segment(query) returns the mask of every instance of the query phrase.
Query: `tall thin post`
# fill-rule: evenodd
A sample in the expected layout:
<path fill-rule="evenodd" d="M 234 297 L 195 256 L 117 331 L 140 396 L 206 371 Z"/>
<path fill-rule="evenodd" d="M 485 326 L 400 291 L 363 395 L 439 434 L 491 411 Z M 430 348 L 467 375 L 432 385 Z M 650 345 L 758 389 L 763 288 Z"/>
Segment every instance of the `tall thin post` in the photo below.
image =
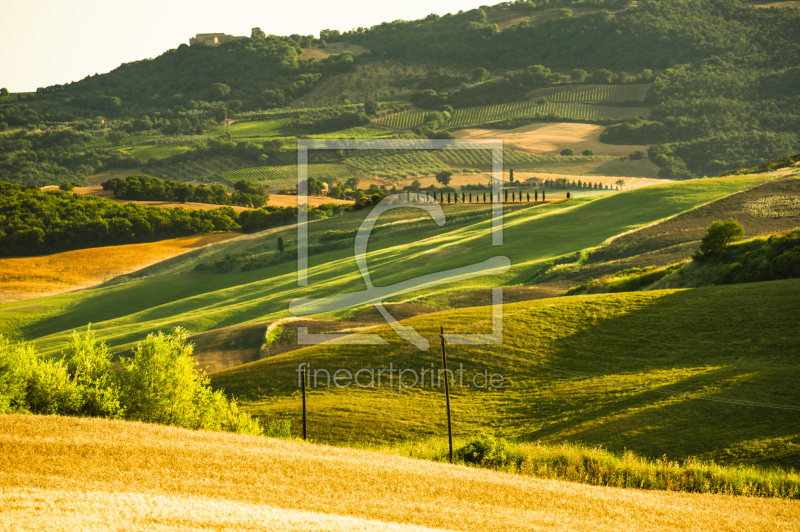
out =
<path fill-rule="evenodd" d="M 443 332 L 443 327 L 440 327 L 440 335 L 442 350 L 442 361 L 445 380 L 445 387 L 446 405 L 448 425 L 449 456 L 451 465 L 453 462 L 453 452 L 452 429 L 450 404 L 449 395 L 449 379 L 447 369 L 445 342 Z"/>
<path fill-rule="evenodd" d="M 307 437 L 307 425 L 306 402 L 306 367 L 304 366 L 302 370 L 302 406 L 303 428 L 303 440 L 305 441 Z"/>

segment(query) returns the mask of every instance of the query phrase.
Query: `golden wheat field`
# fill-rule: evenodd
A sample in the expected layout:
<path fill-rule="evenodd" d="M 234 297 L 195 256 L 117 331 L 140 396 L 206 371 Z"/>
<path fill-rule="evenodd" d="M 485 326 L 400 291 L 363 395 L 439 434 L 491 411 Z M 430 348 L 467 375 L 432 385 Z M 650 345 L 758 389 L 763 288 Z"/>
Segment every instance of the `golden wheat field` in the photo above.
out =
<path fill-rule="evenodd" d="M 531 478 L 493 471 L 299 442 L 98 419 L 46 416 L 0 415 L 0 522 L 4 529 L 23 530 L 324 530 L 556 530 L 567 531 L 608 530 L 749 530 L 799 530 L 800 504 L 784 500 L 615 489 Z"/>
<path fill-rule="evenodd" d="M 297 207 L 297 196 L 295 195 L 270 194 L 269 198 L 268 205 L 276 207 Z M 322 196 L 308 196 L 308 204 L 312 206 L 318 206 L 324 204 L 352 204 L 353 200 L 342 200 L 324 197 Z"/>
<path fill-rule="evenodd" d="M 46 296 L 94 286 L 117 276 L 127 274 L 200 247 L 234 238 L 239 233 L 221 233 L 209 235 L 179 238 L 150 243 L 84 249 L 42 256 L 0 259 L 0 303 L 4 303 Z"/>
<path fill-rule="evenodd" d="M 537 123 L 509 130 L 473 129 L 466 129 L 453 132 L 458 139 L 503 139 L 505 147 L 529 153 L 540 154 L 558 155 L 563 148 L 572 148 L 576 154 L 581 154 L 584 149 L 591 149 L 595 155 L 612 156 L 624 156 L 639 150 L 647 152 L 648 146 L 644 145 L 615 145 L 600 143 L 599 136 L 606 127 L 597 125 L 574 123 Z"/>

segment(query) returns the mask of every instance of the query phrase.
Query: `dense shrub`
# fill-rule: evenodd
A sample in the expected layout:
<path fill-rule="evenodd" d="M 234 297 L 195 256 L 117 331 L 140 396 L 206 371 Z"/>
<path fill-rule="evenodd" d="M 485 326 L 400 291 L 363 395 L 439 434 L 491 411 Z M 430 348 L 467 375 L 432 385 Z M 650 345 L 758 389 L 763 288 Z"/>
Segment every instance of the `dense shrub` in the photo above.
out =
<path fill-rule="evenodd" d="M 490 435 L 485 434 L 481 434 L 475 439 L 470 441 L 463 446 L 457 449 L 454 454 L 463 462 L 489 467 L 498 468 L 502 468 L 510 464 L 516 463 L 518 454 L 513 446 L 503 438 L 496 438 Z"/>
<path fill-rule="evenodd" d="M 186 332 L 177 328 L 172 335 L 152 334 L 134 350 L 133 358 L 121 360 L 121 372 L 115 372 L 111 362 L 111 355 L 104 343 L 98 343 L 92 330 L 83 335 L 74 332 L 60 357 L 48 359 L 37 353 L 33 346 L 22 343 L 14 345 L 0 337 L 0 413 L 21 413 L 105 417 L 173 425 L 194 429 L 221 430 L 253 434 L 262 434 L 261 426 L 248 415 L 240 412 L 235 401 L 227 399 L 221 390 L 212 391 L 207 377 L 197 370 L 192 345 L 187 343 Z"/>

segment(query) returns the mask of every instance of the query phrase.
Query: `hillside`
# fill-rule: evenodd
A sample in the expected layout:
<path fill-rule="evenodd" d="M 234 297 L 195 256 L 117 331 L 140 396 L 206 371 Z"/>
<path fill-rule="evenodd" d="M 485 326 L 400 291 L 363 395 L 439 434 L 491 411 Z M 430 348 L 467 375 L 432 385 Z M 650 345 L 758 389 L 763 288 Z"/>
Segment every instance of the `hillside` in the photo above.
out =
<path fill-rule="evenodd" d="M 543 299 L 503 305 L 503 345 L 482 347 L 449 346 L 448 367 L 464 369 L 463 380 L 457 373 L 451 394 L 455 434 L 466 436 L 482 431 L 533 442 L 573 441 L 622 453 L 625 448 L 651 458 L 665 454 L 680 461 L 692 456 L 725 464 L 744 463 L 799 468 L 800 452 L 792 437 L 800 428 L 797 418 L 800 395 L 792 383 L 799 377 L 791 347 L 795 324 L 795 309 L 800 302 L 800 281 L 794 280 L 678 291 L 672 290 Z M 439 363 L 440 352 L 435 335 L 441 325 L 446 333 L 491 332 L 490 307 L 472 307 L 422 315 L 404 321 L 434 344 L 428 353 L 416 350 L 382 325 L 378 330 L 391 344 L 383 348 L 333 345 L 303 348 L 215 374 L 212 383 L 242 400 L 250 412 L 271 419 L 291 419 L 297 427 L 299 412 L 296 369 L 302 361 L 321 371 L 309 399 L 310 435 L 322 441 L 360 441 L 393 442 L 408 439 L 416 440 L 445 432 L 442 387 L 413 385 L 413 374 L 407 374 L 402 394 L 385 373 L 373 382 L 368 373 L 360 378 L 364 386 L 329 386 L 326 375 L 345 368 L 353 374 L 361 368 L 406 368 L 418 371 Z M 483 370 L 504 376 L 500 387 L 482 386 Z"/>
<path fill-rule="evenodd" d="M 224 530 L 485 530 L 489 522 L 493 530 L 601 530 L 618 529 L 677 530 L 785 530 L 800 518 L 796 501 L 615 489 L 544 480 L 464 467 L 296 442 L 104 420 L 30 416 L 3 416 L 0 420 L 0 446 L 4 460 L 0 509 L 4 522 L 12 522 L 28 530 L 94 530 L 100 525 L 129 530 L 184 530 L 188 528 Z"/>
<path fill-rule="evenodd" d="M 319 297 L 363 290 L 363 281 L 353 261 L 351 239 L 333 247 L 311 248 L 308 288 L 297 287 L 294 254 L 281 259 L 274 246 L 279 235 L 288 243 L 288 251 L 296 249 L 296 228 L 289 227 L 265 231 L 234 242 L 191 253 L 170 261 L 158 276 L 152 269 L 147 278 L 94 290 L 40 299 L 36 310 L 15 309 L 22 304 L 5 304 L 0 315 L 0 333 L 13 338 L 35 339 L 42 350 L 58 349 L 67 334 L 91 322 L 101 337 L 117 348 L 125 349 L 156 328 L 167 329 L 180 325 L 196 333 L 224 326 L 289 316 L 286 303 L 296 297 Z M 434 292 L 399 294 L 388 302 L 424 296 L 435 300 L 453 292 L 465 293 L 494 281 L 506 286 L 524 283 L 543 263 L 601 245 L 605 240 L 632 229 L 647 225 L 772 179 L 772 175 L 747 178 L 724 178 L 645 187 L 618 193 L 587 196 L 565 202 L 532 206 L 509 206 L 505 221 L 503 255 L 509 257 L 513 268 L 501 276 L 439 287 Z M 375 233 L 370 248 L 370 271 L 375 285 L 387 285 L 424 275 L 482 261 L 498 254 L 491 247 L 489 207 L 468 205 L 441 230 L 417 211 L 395 210 L 381 217 L 386 233 Z M 355 231 L 365 215 L 363 211 L 311 223 L 309 234 L 313 245 L 326 230 Z M 211 273 L 198 273 L 196 267 L 201 261 Z"/>
<path fill-rule="evenodd" d="M 734 0 L 639 2 L 560 0 L 546 3 L 514 2 L 412 21 L 396 21 L 350 31 L 323 30 L 318 37 L 256 34 L 212 47 L 182 45 L 155 58 L 133 62 L 74 83 L 41 88 L 34 94 L 6 96 L 0 104 L 0 179 L 38 187 L 66 182 L 86 184 L 85 177 L 105 170 L 147 167 L 149 174 L 181 180 L 225 183 L 229 173 L 252 168 L 263 184 L 276 188 L 287 186 L 282 177 L 294 174 L 296 138 L 323 135 L 345 138 L 449 137 L 453 129 L 506 123 L 515 127 L 543 123 L 593 124 L 605 128 L 597 137 L 608 153 L 648 152 L 650 174 L 634 176 L 682 179 L 718 175 L 800 151 L 798 93 L 800 11 L 788 8 L 756 8 Z M 330 185 L 362 173 L 341 156 L 318 162 L 338 168 L 319 168 Z M 374 176 L 389 189 L 397 180 L 394 176 Z M 411 171 L 427 176 L 425 166 Z"/>

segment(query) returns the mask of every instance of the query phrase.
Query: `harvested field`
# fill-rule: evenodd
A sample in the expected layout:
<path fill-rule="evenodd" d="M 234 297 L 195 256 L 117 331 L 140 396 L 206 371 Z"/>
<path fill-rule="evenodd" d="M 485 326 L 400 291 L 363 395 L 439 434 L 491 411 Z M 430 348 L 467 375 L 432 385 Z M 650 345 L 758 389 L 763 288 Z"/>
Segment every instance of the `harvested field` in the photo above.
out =
<path fill-rule="evenodd" d="M 351 51 L 355 57 L 369 50 L 357 45 L 352 44 L 346 45 L 346 43 L 330 43 L 324 48 L 320 48 L 316 46 L 302 49 L 303 53 L 296 58 L 299 60 L 305 60 L 315 58 L 317 62 L 332 55 L 336 55 L 346 51 Z"/>
<path fill-rule="evenodd" d="M 463 174 L 459 173 L 452 176 L 449 186 L 458 187 L 470 184 L 482 184 L 486 185 L 491 183 L 491 175 L 483 173 L 467 173 Z M 404 179 L 398 183 L 398 188 L 411 185 L 415 181 L 419 181 L 422 187 L 426 188 L 432 185 L 437 187 L 441 187 L 441 183 L 437 182 L 435 176 L 417 176 Z M 506 172 L 505 179 L 508 177 Z"/>
<path fill-rule="evenodd" d="M 62 293 L 98 285 L 117 276 L 127 274 L 195 249 L 236 237 L 238 233 L 223 233 L 201 236 L 180 238 L 151 243 L 85 249 L 44 256 L 0 259 L 0 303 L 18 301 Z"/>
<path fill-rule="evenodd" d="M 270 194 L 269 205 L 279 207 L 297 207 L 297 195 L 290 195 Z M 352 204 L 353 200 L 342 200 L 318 196 L 308 196 L 308 203 L 312 206 L 316 206 L 324 204 Z"/>
<path fill-rule="evenodd" d="M 673 181 L 662 179 L 657 179 L 633 177 L 606 176 L 555 174 L 523 171 L 514 171 L 515 180 L 524 181 L 531 178 L 537 178 L 541 180 L 565 179 L 576 182 L 580 180 L 584 183 L 599 183 L 603 186 L 616 186 L 617 181 L 621 179 L 626 183 L 620 188 L 626 190 L 652 185 L 673 183 Z M 509 177 L 508 171 L 503 174 L 503 181 L 508 181 Z"/>
<path fill-rule="evenodd" d="M 99 527 L 122 530 L 462 530 L 704 530 L 796 530 L 800 517 L 800 505 L 796 501 L 596 487 L 354 450 L 266 438 L 97 419 L 10 415 L 0 417 L 0 446 L 4 458 L 0 502 L 2 521 L 22 530 L 95 530 Z"/>
<path fill-rule="evenodd" d="M 505 147 L 529 153 L 559 155 L 563 148 L 572 148 L 579 156 L 585 148 L 592 150 L 595 155 L 625 156 L 638 150 L 646 152 L 649 146 L 635 145 L 615 145 L 600 143 L 599 136 L 606 127 L 597 125 L 574 123 L 538 123 L 510 130 L 468 129 L 456 131 L 452 134 L 461 139 L 503 139 Z"/>

